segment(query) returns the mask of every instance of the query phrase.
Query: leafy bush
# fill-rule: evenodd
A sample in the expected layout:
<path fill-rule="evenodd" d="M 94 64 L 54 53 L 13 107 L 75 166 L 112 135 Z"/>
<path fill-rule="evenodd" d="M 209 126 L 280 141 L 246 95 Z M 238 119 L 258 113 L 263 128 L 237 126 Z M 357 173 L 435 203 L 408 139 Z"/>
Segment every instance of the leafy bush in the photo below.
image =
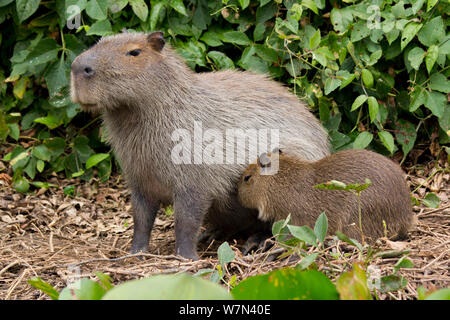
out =
<path fill-rule="evenodd" d="M 0 0 L 1 51 L 0 68 L 0 140 L 7 142 L 5 159 L 14 171 L 13 181 L 17 191 L 26 192 L 32 183 L 37 187 L 51 187 L 33 180 L 64 171 L 65 176 L 89 179 L 96 173 L 104 180 L 109 177 L 114 162 L 102 140 L 98 119 L 80 112 L 80 107 L 70 101 L 68 93 L 70 66 L 76 56 L 102 36 L 117 33 L 124 29 L 148 32 L 157 29 L 162 30 L 191 68 L 202 71 L 238 68 L 269 74 L 275 79 L 287 84 L 312 107 L 328 130 L 335 150 L 368 147 L 389 155 L 400 149 L 405 157 L 418 141 L 429 142 L 437 137 L 440 143 L 448 143 L 450 114 L 446 106 L 450 85 L 447 61 L 450 53 L 450 37 L 447 32 L 449 1 L 427 0 L 330 0 L 262 0 L 258 1 L 240 0 L 207 1 L 203 0 L 150 0 L 58 0 L 52 1 L 28 0 Z"/>

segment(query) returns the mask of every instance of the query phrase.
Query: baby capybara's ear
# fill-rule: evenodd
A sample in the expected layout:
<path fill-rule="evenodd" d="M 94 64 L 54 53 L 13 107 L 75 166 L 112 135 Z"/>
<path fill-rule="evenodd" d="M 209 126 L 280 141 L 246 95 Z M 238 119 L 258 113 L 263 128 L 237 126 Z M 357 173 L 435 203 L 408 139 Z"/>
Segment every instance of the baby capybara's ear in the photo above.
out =
<path fill-rule="evenodd" d="M 272 154 L 282 154 L 283 153 L 281 149 L 277 147 L 272 150 Z"/>
<path fill-rule="evenodd" d="M 258 164 L 261 168 L 270 167 L 271 163 L 271 159 L 270 158 L 267 154 L 268 153 L 262 153 L 258 158 L 257 162 Z"/>
<path fill-rule="evenodd" d="M 160 52 L 163 48 L 165 44 L 165 41 L 163 32 L 159 31 L 157 31 L 150 33 L 147 37 L 147 39 L 150 45 L 155 51 Z"/>

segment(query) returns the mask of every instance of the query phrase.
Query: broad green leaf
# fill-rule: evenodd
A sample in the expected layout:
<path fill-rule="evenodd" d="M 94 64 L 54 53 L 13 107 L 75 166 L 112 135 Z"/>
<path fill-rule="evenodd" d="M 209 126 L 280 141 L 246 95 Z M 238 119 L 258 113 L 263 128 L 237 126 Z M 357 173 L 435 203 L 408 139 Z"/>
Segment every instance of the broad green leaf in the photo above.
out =
<path fill-rule="evenodd" d="M 233 297 L 228 293 L 226 289 L 210 281 L 184 273 L 172 275 L 157 275 L 142 279 L 129 281 L 117 286 L 110 290 L 104 295 L 103 300 L 181 300 L 229 300 Z"/>
<path fill-rule="evenodd" d="M 129 0 L 110 0 L 108 1 L 109 5 L 109 8 L 113 14 L 119 12 L 125 8 L 129 2 Z"/>
<path fill-rule="evenodd" d="M 38 172 L 42 173 L 45 167 L 45 162 L 39 159 L 38 159 L 36 163 L 36 168 L 38 171 Z"/>
<path fill-rule="evenodd" d="M 40 290 L 46 294 L 53 300 L 58 300 L 59 294 L 59 292 L 52 286 L 48 283 L 44 281 L 39 277 L 34 277 L 29 280 L 27 280 L 28 283 L 36 289 Z"/>
<path fill-rule="evenodd" d="M 433 292 L 426 297 L 425 300 L 450 300 L 450 288 L 444 288 L 446 289 L 441 289 Z"/>
<path fill-rule="evenodd" d="M 40 2 L 40 0 L 16 0 L 16 6 L 17 14 L 19 18 L 19 22 L 22 22 L 28 18 L 34 13 L 35 13 L 39 6 Z"/>
<path fill-rule="evenodd" d="M 104 21 L 98 21 L 93 24 L 86 33 L 86 35 L 94 35 L 105 36 L 113 34 L 112 29 L 111 23 L 107 20 L 102 20 Z"/>
<path fill-rule="evenodd" d="M 218 51 L 211 51 L 209 52 L 208 52 L 207 56 L 211 58 L 216 66 L 217 66 L 219 70 L 226 69 L 235 69 L 233 61 L 229 58 L 223 53 Z"/>
<path fill-rule="evenodd" d="M 369 132 L 365 131 L 363 131 L 358 135 L 353 143 L 353 148 L 356 149 L 364 149 L 370 144 L 373 139 L 373 134 Z"/>
<path fill-rule="evenodd" d="M 86 8 L 86 12 L 89 16 L 90 17 L 96 20 L 105 20 L 107 17 L 108 4 L 108 0 L 90 0 L 87 4 Z"/>
<path fill-rule="evenodd" d="M 425 56 L 425 52 L 422 48 L 418 47 L 414 47 L 408 54 L 408 59 L 411 64 L 411 65 L 415 70 L 419 70 L 419 68 Z"/>
<path fill-rule="evenodd" d="M 155 2 L 155 4 L 152 0 L 152 4 L 150 10 L 151 10 L 150 15 L 150 28 L 151 30 L 155 30 L 157 24 L 161 13 L 162 11 L 165 7 L 165 3 L 161 1 Z"/>
<path fill-rule="evenodd" d="M 325 212 L 322 212 L 317 219 L 314 228 L 314 233 L 317 238 L 322 245 L 323 243 L 325 238 L 328 230 L 328 220 L 326 215 Z"/>
<path fill-rule="evenodd" d="M 185 16 L 187 16 L 188 15 L 185 7 L 182 0 L 169 0 L 168 2 L 170 6 L 178 12 Z"/>
<path fill-rule="evenodd" d="M 278 55 L 277 51 L 267 47 L 268 46 L 257 44 L 254 45 L 254 46 L 256 54 L 264 60 L 271 63 L 278 63 Z"/>
<path fill-rule="evenodd" d="M 435 194 L 431 192 L 427 194 L 425 198 L 421 200 L 427 207 L 432 208 L 438 208 L 440 204 L 440 200 L 438 196 Z"/>
<path fill-rule="evenodd" d="M 45 76 L 45 78 L 49 92 L 50 98 L 60 89 L 68 85 L 69 83 L 69 78 L 67 72 L 66 65 L 62 55 L 61 58 L 51 64 Z"/>
<path fill-rule="evenodd" d="M 367 88 L 371 88 L 373 87 L 373 83 L 374 81 L 372 73 L 367 69 L 362 69 L 361 74 L 362 78 L 364 83 Z"/>
<path fill-rule="evenodd" d="M 425 103 L 427 96 L 426 91 L 423 89 L 419 87 L 414 87 L 414 90 L 412 94 L 411 95 L 411 100 L 410 104 L 409 111 L 412 112 L 416 111 L 419 107 Z"/>
<path fill-rule="evenodd" d="M 438 16 L 429 21 L 420 31 L 418 34 L 418 38 L 420 42 L 424 45 L 428 47 L 439 44 L 442 39 L 445 38 L 445 29 L 444 22 L 441 16 Z"/>
<path fill-rule="evenodd" d="M 58 127 L 63 123 L 62 119 L 51 115 L 49 115 L 45 117 L 40 117 L 33 120 L 33 122 L 40 123 L 45 125 L 50 129 L 54 129 Z"/>
<path fill-rule="evenodd" d="M 450 80 L 446 79 L 448 78 L 441 73 L 436 72 L 432 74 L 430 78 L 429 87 L 433 90 L 439 91 L 445 93 L 449 93 L 450 91 Z"/>
<path fill-rule="evenodd" d="M 302 6 L 298 3 L 294 3 L 290 9 L 289 10 L 288 16 L 292 19 L 299 21 L 301 18 L 303 11 L 303 10 Z"/>
<path fill-rule="evenodd" d="M 136 15 L 142 21 L 146 21 L 148 16 L 148 7 L 144 0 L 129 0 L 129 2 L 131 6 L 133 11 Z"/>
<path fill-rule="evenodd" d="M 384 292 L 397 291 L 405 287 L 407 282 L 405 278 L 399 275 L 392 274 L 392 275 L 385 276 L 380 278 L 381 282 L 380 285 L 381 292 Z"/>
<path fill-rule="evenodd" d="M 395 146 L 393 136 L 387 131 L 380 131 L 379 130 L 378 135 L 380 139 L 383 144 L 391 154 L 393 153 Z"/>
<path fill-rule="evenodd" d="M 227 32 L 223 33 L 221 40 L 228 43 L 231 43 L 239 45 L 250 45 L 251 43 L 250 39 L 248 37 L 244 32 L 238 31 L 229 31 L 231 32 Z"/>
<path fill-rule="evenodd" d="M 369 114 L 371 122 L 372 122 L 376 119 L 379 112 L 379 107 L 378 102 L 376 98 L 372 96 L 371 95 L 368 99 L 368 104 Z"/>
<path fill-rule="evenodd" d="M 14 189 L 21 193 L 26 193 L 29 189 L 29 184 L 28 180 L 24 177 L 21 176 L 16 179 L 14 179 L 12 185 Z"/>
<path fill-rule="evenodd" d="M 336 77 L 341 80 L 340 90 L 341 89 L 342 89 L 349 85 L 355 78 L 356 76 L 353 72 L 352 74 L 345 70 L 341 70 L 336 73 Z"/>
<path fill-rule="evenodd" d="M 353 25 L 353 29 L 351 33 L 351 42 L 353 42 L 353 43 L 361 40 L 369 36 L 370 34 L 370 29 L 368 29 L 366 21 L 361 20 L 359 21 Z"/>
<path fill-rule="evenodd" d="M 311 50 L 313 50 L 317 48 L 320 45 L 321 39 L 320 29 L 318 29 L 310 39 L 309 42 L 309 46 Z"/>
<path fill-rule="evenodd" d="M 250 0 L 238 0 L 241 7 L 243 9 L 247 8 L 250 2 Z"/>
<path fill-rule="evenodd" d="M 339 9 L 334 7 L 331 11 L 330 18 L 332 24 L 335 31 L 339 32 L 337 33 L 342 33 L 346 31 L 349 25 L 352 21 L 352 15 L 350 11 L 351 10 L 347 10 L 344 8 Z"/>
<path fill-rule="evenodd" d="M 350 111 L 354 111 L 358 109 L 368 98 L 366 95 L 361 95 L 357 97 L 353 103 Z"/>
<path fill-rule="evenodd" d="M 216 32 L 208 31 L 207 30 L 200 38 L 200 40 L 204 42 L 209 46 L 214 47 L 223 45 L 222 41 L 220 41 L 219 36 Z"/>
<path fill-rule="evenodd" d="M 13 93 L 14 95 L 17 99 L 21 99 L 23 98 L 27 88 L 29 81 L 28 77 L 21 77 L 14 85 Z"/>
<path fill-rule="evenodd" d="M 329 300 L 338 300 L 338 294 L 334 285 L 324 274 L 315 270 L 302 271 L 289 268 L 276 270 L 264 275 L 260 275 L 249 277 L 239 283 L 231 292 L 236 300 Z"/>
<path fill-rule="evenodd" d="M 87 137 L 83 136 L 79 136 L 74 139 L 74 148 L 77 152 L 82 162 L 86 162 L 91 156 L 94 152 L 88 144 L 89 143 L 89 139 Z"/>
<path fill-rule="evenodd" d="M 38 43 L 26 58 L 26 62 L 28 66 L 33 66 L 49 62 L 55 60 L 60 47 L 54 39 L 48 38 L 43 39 Z"/>
<path fill-rule="evenodd" d="M 410 41 L 414 38 L 418 31 L 422 28 L 422 24 L 421 24 L 417 22 L 409 22 L 405 27 L 402 32 L 401 41 L 401 50 L 403 50 Z"/>
<path fill-rule="evenodd" d="M 81 279 L 72 284 L 71 284 L 62 290 L 59 295 L 59 300 L 100 300 L 106 294 L 106 289 L 102 287 L 99 283 L 89 279 Z"/>
<path fill-rule="evenodd" d="M 92 155 L 86 162 L 86 169 L 88 169 L 94 166 L 95 166 L 102 161 L 108 158 L 109 158 L 110 155 L 107 153 L 99 153 Z"/>
<path fill-rule="evenodd" d="M 33 147 L 32 154 L 34 156 L 38 159 L 45 161 L 50 161 L 51 157 L 51 154 L 47 147 L 43 144 Z"/>
<path fill-rule="evenodd" d="M 302 259 L 295 267 L 296 270 L 304 270 L 308 268 L 316 259 L 319 253 L 317 252 L 316 252 L 302 258 Z"/>
<path fill-rule="evenodd" d="M 426 99 L 424 103 L 425 107 L 429 109 L 435 116 L 439 118 L 444 114 L 444 110 L 447 106 L 448 109 L 447 101 L 447 97 L 443 94 L 438 92 L 433 91 L 431 92 L 426 92 Z"/>
<path fill-rule="evenodd" d="M 360 264 L 355 263 L 352 270 L 344 273 L 340 276 L 336 282 L 336 288 L 339 293 L 341 300 L 373 300 L 369 290 L 367 286 L 367 279 L 365 271 Z"/>
<path fill-rule="evenodd" d="M 263 6 L 259 6 L 256 10 L 256 24 L 261 24 L 274 17 L 277 11 L 278 11 L 278 7 L 275 2 L 269 1 L 270 3 L 269 5 Z"/>
<path fill-rule="evenodd" d="M 431 10 L 436 4 L 437 2 L 438 4 L 438 0 L 427 0 L 427 10 L 426 10 L 427 12 Z"/>
<path fill-rule="evenodd" d="M 234 252 L 229 245 L 228 242 L 224 242 L 219 247 L 217 251 L 219 262 L 222 266 L 233 261 L 235 257 L 235 253 Z"/>
<path fill-rule="evenodd" d="M 0 7 L 3 7 L 9 4 L 15 0 L 0 0 Z"/>
<path fill-rule="evenodd" d="M 20 129 L 18 124 L 16 123 L 10 123 L 12 124 L 8 124 L 9 132 L 9 136 L 13 138 L 14 140 L 18 141 L 19 139 L 20 133 Z"/>
<path fill-rule="evenodd" d="M 335 76 L 331 76 L 326 79 L 324 88 L 325 90 L 325 95 L 327 95 L 334 91 L 336 89 L 341 85 L 342 81 L 336 77 Z"/>
<path fill-rule="evenodd" d="M 437 59 L 439 54 L 439 48 L 437 45 L 433 45 L 430 47 L 429 48 L 425 57 L 425 63 L 428 73 L 430 74 Z"/>
<path fill-rule="evenodd" d="M 37 188 L 43 188 L 47 189 L 51 187 L 56 188 L 58 187 L 58 185 L 50 183 L 37 181 L 33 181 L 29 183 Z"/>
<path fill-rule="evenodd" d="M 315 245 L 317 239 L 315 235 L 313 230 L 307 226 L 299 226 L 289 225 L 287 226 L 291 234 L 296 238 L 300 240 L 305 242 L 310 245 Z"/>
<path fill-rule="evenodd" d="M 315 13 L 316 14 L 318 14 L 318 9 L 316 3 L 315 4 L 314 0 L 302 0 L 301 3 L 301 5 L 309 9 Z"/>

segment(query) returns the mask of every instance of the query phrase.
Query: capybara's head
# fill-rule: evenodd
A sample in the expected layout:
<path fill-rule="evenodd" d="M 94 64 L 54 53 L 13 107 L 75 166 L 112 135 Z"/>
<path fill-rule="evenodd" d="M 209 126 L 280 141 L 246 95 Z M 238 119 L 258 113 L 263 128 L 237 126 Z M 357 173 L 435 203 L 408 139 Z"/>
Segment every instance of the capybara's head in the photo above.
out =
<path fill-rule="evenodd" d="M 97 112 L 107 108 L 114 108 L 139 99 L 142 88 L 151 86 L 149 74 L 153 72 L 158 72 L 158 66 L 162 58 L 161 52 L 165 45 L 165 41 L 162 32 L 157 31 L 149 34 L 137 33 L 124 33 L 103 38 L 95 45 L 81 54 L 73 61 L 71 69 L 71 97 L 73 102 L 80 103 L 84 111 Z"/>
<path fill-rule="evenodd" d="M 272 162 L 278 161 L 278 158 L 282 151 L 277 148 L 270 153 L 264 153 L 260 155 L 256 163 L 249 164 L 243 173 L 238 183 L 238 196 L 241 203 L 244 207 L 256 209 L 262 209 L 261 206 L 264 206 L 264 200 L 267 194 L 267 189 L 270 188 L 270 182 L 273 178 L 273 174 L 277 173 L 271 171 L 273 163 Z"/>

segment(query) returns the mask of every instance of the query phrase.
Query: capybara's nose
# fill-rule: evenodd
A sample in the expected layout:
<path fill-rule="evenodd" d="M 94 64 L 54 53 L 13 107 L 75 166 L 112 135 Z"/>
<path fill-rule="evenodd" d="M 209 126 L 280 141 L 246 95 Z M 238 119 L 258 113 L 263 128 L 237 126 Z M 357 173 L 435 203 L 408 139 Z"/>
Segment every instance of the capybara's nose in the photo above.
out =
<path fill-rule="evenodd" d="M 95 73 L 95 71 L 93 67 L 86 63 L 85 59 L 79 59 L 82 58 L 81 56 L 73 61 L 71 68 L 73 73 L 77 75 L 80 75 L 86 78 L 92 77 Z"/>

